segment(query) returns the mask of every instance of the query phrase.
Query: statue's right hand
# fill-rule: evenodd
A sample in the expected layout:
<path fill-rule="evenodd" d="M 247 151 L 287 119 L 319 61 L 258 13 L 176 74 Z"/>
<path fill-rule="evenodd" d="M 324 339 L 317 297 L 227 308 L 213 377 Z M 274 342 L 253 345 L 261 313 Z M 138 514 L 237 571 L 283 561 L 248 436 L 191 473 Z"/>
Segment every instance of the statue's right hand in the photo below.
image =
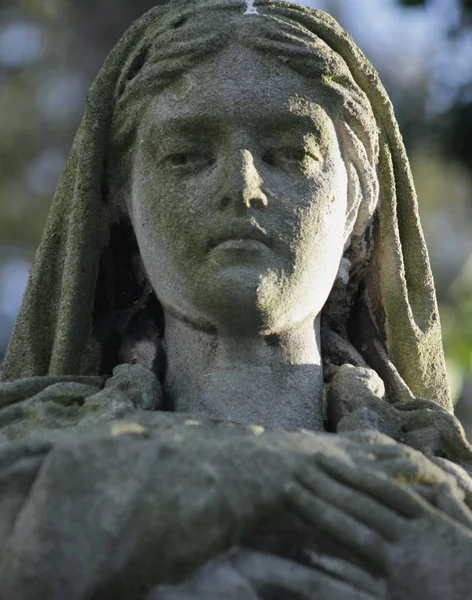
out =
<path fill-rule="evenodd" d="M 308 467 L 312 456 L 286 432 L 260 433 L 258 428 L 188 421 L 176 417 L 177 426 L 152 431 L 139 425 L 115 423 L 107 436 L 78 436 L 54 446 L 45 458 L 5 545 L 0 571 L 0 588 L 7 598 L 48 599 L 123 598 L 141 597 L 143 589 L 156 584 L 181 580 L 189 572 L 248 537 L 261 519 L 284 508 L 286 485 L 292 481 L 301 463 Z M 158 413 L 143 413 L 151 417 L 159 417 Z"/>
<path fill-rule="evenodd" d="M 111 421 L 128 417 L 138 409 L 147 410 L 159 410 L 162 406 L 163 397 L 161 384 L 153 373 L 141 365 L 122 364 L 115 368 L 112 376 L 107 379 L 97 376 L 32 377 L 12 382 L 0 383 L 0 442 L 27 437 L 31 435 L 39 435 L 55 442 L 68 438 L 72 427 L 87 429 Z"/>
<path fill-rule="evenodd" d="M 265 431 L 261 428 L 189 419 L 182 415 L 140 411 L 140 424 L 121 421 L 104 427 L 94 435 L 76 435 L 52 447 L 43 461 L 5 545 L 0 571 L 0 588 L 8 598 L 41 599 L 122 598 L 128 600 L 142 597 L 143 591 L 156 584 L 180 581 L 192 571 L 231 547 L 249 542 L 259 524 L 281 514 L 287 515 L 287 491 L 308 473 L 320 477 L 316 456 L 372 461 L 372 446 L 338 436 L 305 432 Z M 371 543 L 365 550 L 376 553 Z"/>

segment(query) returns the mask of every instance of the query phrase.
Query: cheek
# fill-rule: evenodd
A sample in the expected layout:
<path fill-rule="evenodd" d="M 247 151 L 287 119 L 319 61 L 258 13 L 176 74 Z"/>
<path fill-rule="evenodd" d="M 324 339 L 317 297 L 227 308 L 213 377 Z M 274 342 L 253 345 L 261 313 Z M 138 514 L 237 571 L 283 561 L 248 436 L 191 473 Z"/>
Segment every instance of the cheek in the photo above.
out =
<path fill-rule="evenodd" d="M 132 196 L 132 210 L 136 227 L 138 227 L 150 237 L 157 240 L 162 244 L 168 236 L 172 237 L 175 226 L 175 191 L 171 189 L 168 182 L 163 180 L 156 172 L 155 166 L 149 158 L 144 154 L 137 157 L 133 179 Z"/>
<path fill-rule="evenodd" d="M 339 261 L 342 255 L 344 244 L 345 205 L 334 197 L 327 203 L 318 203 L 311 205 L 301 224 L 299 237 L 300 251 L 304 254 L 312 269 L 325 268 L 333 268 Z"/>
<path fill-rule="evenodd" d="M 300 213 L 300 233 L 314 241 L 318 239 L 329 238 L 334 245 L 339 240 L 343 240 L 347 206 L 347 181 L 342 172 L 338 175 L 334 172 L 329 171 L 320 175 L 315 181 L 311 182 L 310 188 L 306 196 L 306 201 Z"/>
<path fill-rule="evenodd" d="M 326 171 L 311 187 L 311 194 L 307 197 L 307 201 L 300 215 L 300 226 L 297 238 L 297 264 L 301 272 L 318 281 L 326 281 L 326 286 L 330 286 L 337 272 L 344 248 L 344 242 L 347 201 L 347 179 L 345 171 L 333 168 Z"/>
<path fill-rule="evenodd" d="M 165 205 L 164 199 L 158 192 L 159 188 L 157 184 L 149 174 L 146 168 L 140 168 L 135 171 L 131 191 L 131 200 L 130 213 L 138 244 L 144 264 L 149 275 L 153 272 L 162 270 L 162 264 L 169 260 L 169 250 L 173 245 L 172 241 L 175 235 L 172 225 L 172 214 Z"/>
<path fill-rule="evenodd" d="M 138 169 L 132 190 L 131 213 L 138 243 L 144 264 L 151 279 L 166 277 L 171 273 L 178 277 L 196 269 L 204 251 L 201 233 L 200 219 L 195 208 L 202 204 L 180 183 L 170 183 L 162 177 L 151 174 L 144 169 Z"/>

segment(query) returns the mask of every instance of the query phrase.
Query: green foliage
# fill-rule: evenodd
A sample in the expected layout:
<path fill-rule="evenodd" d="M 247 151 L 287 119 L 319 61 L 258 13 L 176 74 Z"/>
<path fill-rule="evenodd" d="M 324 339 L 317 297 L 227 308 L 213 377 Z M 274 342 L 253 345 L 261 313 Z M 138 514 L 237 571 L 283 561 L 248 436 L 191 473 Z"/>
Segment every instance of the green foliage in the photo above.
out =
<path fill-rule="evenodd" d="M 459 277 L 451 287 L 449 303 L 441 307 L 442 324 L 444 336 L 444 341 L 446 352 L 448 357 L 464 375 L 472 375 L 472 259 L 469 259 L 468 263 Z"/>

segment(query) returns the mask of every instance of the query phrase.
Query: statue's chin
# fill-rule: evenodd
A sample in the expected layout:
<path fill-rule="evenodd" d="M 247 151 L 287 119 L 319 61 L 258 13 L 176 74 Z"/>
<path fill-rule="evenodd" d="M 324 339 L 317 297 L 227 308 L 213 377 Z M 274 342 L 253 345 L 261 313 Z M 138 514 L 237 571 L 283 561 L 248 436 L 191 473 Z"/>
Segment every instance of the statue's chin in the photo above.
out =
<path fill-rule="evenodd" d="M 307 289 L 293 273 L 288 274 L 287 270 L 259 264 L 245 264 L 241 263 L 225 265 L 206 273 L 201 272 L 191 292 L 191 300 L 187 305 L 194 307 L 195 311 L 219 329 L 221 327 L 233 330 L 235 335 L 254 331 L 271 333 L 290 329 L 291 325 L 298 323 L 309 315 L 315 314 L 311 296 L 311 288 Z"/>
<path fill-rule="evenodd" d="M 244 329 L 265 330 L 269 324 L 267 316 L 260 306 L 260 287 L 262 274 L 260 270 L 236 267 L 230 269 L 226 269 L 215 278 L 211 293 L 202 299 L 205 304 L 205 311 L 216 324 L 236 328 L 236 332 Z"/>

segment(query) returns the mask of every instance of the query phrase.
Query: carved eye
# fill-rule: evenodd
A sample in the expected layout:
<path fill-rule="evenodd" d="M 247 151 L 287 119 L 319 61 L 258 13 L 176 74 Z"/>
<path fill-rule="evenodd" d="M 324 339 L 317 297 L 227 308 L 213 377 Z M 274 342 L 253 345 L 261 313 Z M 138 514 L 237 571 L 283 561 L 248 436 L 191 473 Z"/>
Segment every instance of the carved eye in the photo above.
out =
<path fill-rule="evenodd" d="M 189 164 L 195 157 L 196 156 L 184 153 L 178 153 L 176 154 L 170 155 L 168 158 L 168 163 L 172 166 L 185 166 Z"/>
<path fill-rule="evenodd" d="M 285 148 L 287 149 L 282 150 L 284 155 L 287 159 L 295 161 L 300 162 L 304 161 L 307 157 L 307 154 L 304 149 Z"/>
<path fill-rule="evenodd" d="M 308 159 L 315 161 L 319 161 L 319 157 L 309 152 L 304 148 L 296 148 L 288 147 L 284 148 L 280 148 L 267 150 L 262 154 L 262 159 L 267 165 L 274 166 L 278 163 L 296 163 L 298 164 L 303 163 Z"/>
<path fill-rule="evenodd" d="M 165 162 L 172 168 L 181 168 L 198 169 L 213 165 L 216 162 L 214 158 L 206 155 L 202 155 L 194 153 L 176 153 L 168 156 Z"/>
<path fill-rule="evenodd" d="M 286 148 L 282 150 L 282 151 L 285 158 L 291 161 L 300 163 L 304 162 L 308 159 L 310 160 L 319 161 L 319 157 L 317 155 L 307 151 L 305 148 Z"/>

